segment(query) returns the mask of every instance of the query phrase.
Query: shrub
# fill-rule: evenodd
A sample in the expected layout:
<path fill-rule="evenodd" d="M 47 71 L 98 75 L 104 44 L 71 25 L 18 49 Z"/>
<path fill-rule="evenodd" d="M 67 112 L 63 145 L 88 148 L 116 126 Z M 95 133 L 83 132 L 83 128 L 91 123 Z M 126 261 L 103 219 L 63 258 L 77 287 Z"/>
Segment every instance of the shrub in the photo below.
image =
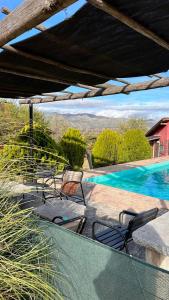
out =
<path fill-rule="evenodd" d="M 60 143 L 63 150 L 65 156 L 69 161 L 70 164 L 74 169 L 78 169 L 82 167 L 84 161 L 84 157 L 86 149 L 86 144 L 84 140 L 84 138 L 81 133 L 80 130 L 72 128 L 69 128 L 63 136 Z"/>
<path fill-rule="evenodd" d="M 0 99 L 0 136 L 1 144 L 3 143 L 10 142 L 8 141 L 12 138 L 10 137 L 15 137 L 18 132 L 22 129 L 25 124 L 29 122 L 29 107 L 27 106 L 18 106 L 16 103 L 7 101 L 1 101 Z M 36 109 L 34 109 L 34 121 L 44 126 L 47 126 L 48 124 L 43 114 Z"/>
<path fill-rule="evenodd" d="M 147 139 L 145 136 L 144 131 L 139 129 L 129 129 L 124 135 L 124 141 L 126 152 L 127 157 L 127 161 L 132 161 L 146 159 L 151 158 L 151 148 Z"/>
<path fill-rule="evenodd" d="M 30 168 L 31 164 L 35 165 L 41 163 L 51 166 L 56 165 L 56 163 L 68 163 L 62 156 L 63 152 L 61 148 L 52 138 L 49 129 L 42 126 L 38 124 L 34 124 L 33 137 L 33 142 L 34 146 L 33 149 L 33 159 L 30 155 L 29 134 L 29 126 L 25 125 L 22 129 L 9 144 L 5 145 L 1 151 L 0 149 L 0 166 L 2 167 L 6 165 L 10 160 L 13 165 L 13 173 L 19 173 L 17 174 L 25 173 L 27 168 Z"/>
<path fill-rule="evenodd" d="M 93 165 L 96 167 L 103 166 L 118 162 L 123 160 L 122 155 L 122 137 L 116 132 L 109 129 L 104 129 L 98 136 L 93 148 L 92 153 Z"/>

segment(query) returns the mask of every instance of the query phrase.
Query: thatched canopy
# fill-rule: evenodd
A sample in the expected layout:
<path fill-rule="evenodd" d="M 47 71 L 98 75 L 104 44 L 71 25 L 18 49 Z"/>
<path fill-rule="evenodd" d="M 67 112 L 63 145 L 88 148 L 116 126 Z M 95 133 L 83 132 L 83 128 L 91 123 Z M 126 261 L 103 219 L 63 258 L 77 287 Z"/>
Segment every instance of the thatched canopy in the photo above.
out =
<path fill-rule="evenodd" d="M 27 97 L 48 92 L 55 92 L 63 90 L 70 85 L 83 84 L 92 86 L 103 83 L 111 79 L 118 77 L 122 78 L 146 75 L 167 71 L 169 68 L 169 53 L 167 46 L 169 39 L 169 20 L 168 16 L 169 8 L 169 0 L 142 0 L 138 1 L 130 0 L 107 0 L 106 3 L 113 6 L 124 15 L 130 18 L 162 39 L 165 44 L 156 42 L 152 39 L 136 31 L 132 28 L 123 23 L 123 19 L 120 21 L 109 13 L 99 9 L 88 3 L 81 8 L 73 17 L 55 26 L 21 42 L 13 44 L 11 48 L 4 47 L 4 51 L 0 53 L 0 97 Z"/>

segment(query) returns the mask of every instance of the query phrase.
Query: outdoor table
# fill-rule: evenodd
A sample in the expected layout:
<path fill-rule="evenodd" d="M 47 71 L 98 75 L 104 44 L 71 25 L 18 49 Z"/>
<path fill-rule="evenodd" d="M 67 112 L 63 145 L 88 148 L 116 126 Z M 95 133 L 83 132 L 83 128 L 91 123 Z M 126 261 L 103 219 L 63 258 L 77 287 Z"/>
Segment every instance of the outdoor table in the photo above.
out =
<path fill-rule="evenodd" d="M 55 198 L 49 201 L 46 201 L 46 203 L 34 209 L 34 213 L 35 213 L 42 218 L 43 218 L 60 226 L 63 226 L 76 232 L 81 233 L 84 227 L 86 219 L 85 214 L 86 207 L 82 205 L 69 200 L 62 200 Z"/>
<path fill-rule="evenodd" d="M 145 225 L 134 232 L 133 233 L 133 238 L 134 242 L 140 245 L 145 247 L 146 251 L 146 261 L 159 267 L 169 270 L 169 211 L 150 222 Z"/>

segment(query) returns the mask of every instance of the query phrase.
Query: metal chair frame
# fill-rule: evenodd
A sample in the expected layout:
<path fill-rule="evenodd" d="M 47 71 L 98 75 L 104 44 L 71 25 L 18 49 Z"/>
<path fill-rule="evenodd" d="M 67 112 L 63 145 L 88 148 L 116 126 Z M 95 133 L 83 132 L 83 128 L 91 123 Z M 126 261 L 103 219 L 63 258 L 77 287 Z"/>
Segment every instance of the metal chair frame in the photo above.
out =
<path fill-rule="evenodd" d="M 155 219 L 158 213 L 158 208 L 156 208 L 140 213 L 130 212 L 132 211 L 123 210 L 119 215 L 119 219 L 120 225 L 117 225 L 113 226 L 101 221 L 97 221 L 93 222 L 92 227 L 92 238 L 102 243 L 108 245 L 111 241 L 113 245 L 110 247 L 116 248 L 116 249 L 121 251 L 121 250 L 125 249 L 128 254 L 129 252 L 128 248 L 128 244 L 132 239 L 132 233 L 137 229 L 152 220 Z M 132 217 L 133 217 L 129 222 L 127 226 L 123 225 L 122 224 L 124 215 L 128 215 Z M 100 232 L 96 234 L 95 230 L 96 224 L 102 225 L 108 229 Z"/>

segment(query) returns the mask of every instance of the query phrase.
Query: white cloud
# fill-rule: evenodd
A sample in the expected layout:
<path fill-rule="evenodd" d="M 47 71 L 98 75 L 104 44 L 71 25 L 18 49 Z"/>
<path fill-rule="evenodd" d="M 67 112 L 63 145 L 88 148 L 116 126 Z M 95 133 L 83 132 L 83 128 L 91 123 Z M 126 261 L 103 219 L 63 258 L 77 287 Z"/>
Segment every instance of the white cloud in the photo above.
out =
<path fill-rule="evenodd" d="M 153 102 L 152 98 L 147 101 L 146 97 L 142 98 L 140 97 L 136 99 L 135 97 L 125 98 L 120 99 L 113 97 L 95 99 L 73 100 L 54 103 L 50 103 L 37 106 L 45 112 L 51 112 L 51 111 L 64 114 L 68 113 L 73 114 L 78 114 L 87 113 L 94 114 L 98 116 L 104 116 L 117 118 L 122 117 L 140 117 L 157 119 L 165 116 L 169 116 L 169 104 L 168 97 L 163 98 L 162 96 L 160 99 L 160 95 L 158 92 L 158 101 L 156 97 Z"/>

